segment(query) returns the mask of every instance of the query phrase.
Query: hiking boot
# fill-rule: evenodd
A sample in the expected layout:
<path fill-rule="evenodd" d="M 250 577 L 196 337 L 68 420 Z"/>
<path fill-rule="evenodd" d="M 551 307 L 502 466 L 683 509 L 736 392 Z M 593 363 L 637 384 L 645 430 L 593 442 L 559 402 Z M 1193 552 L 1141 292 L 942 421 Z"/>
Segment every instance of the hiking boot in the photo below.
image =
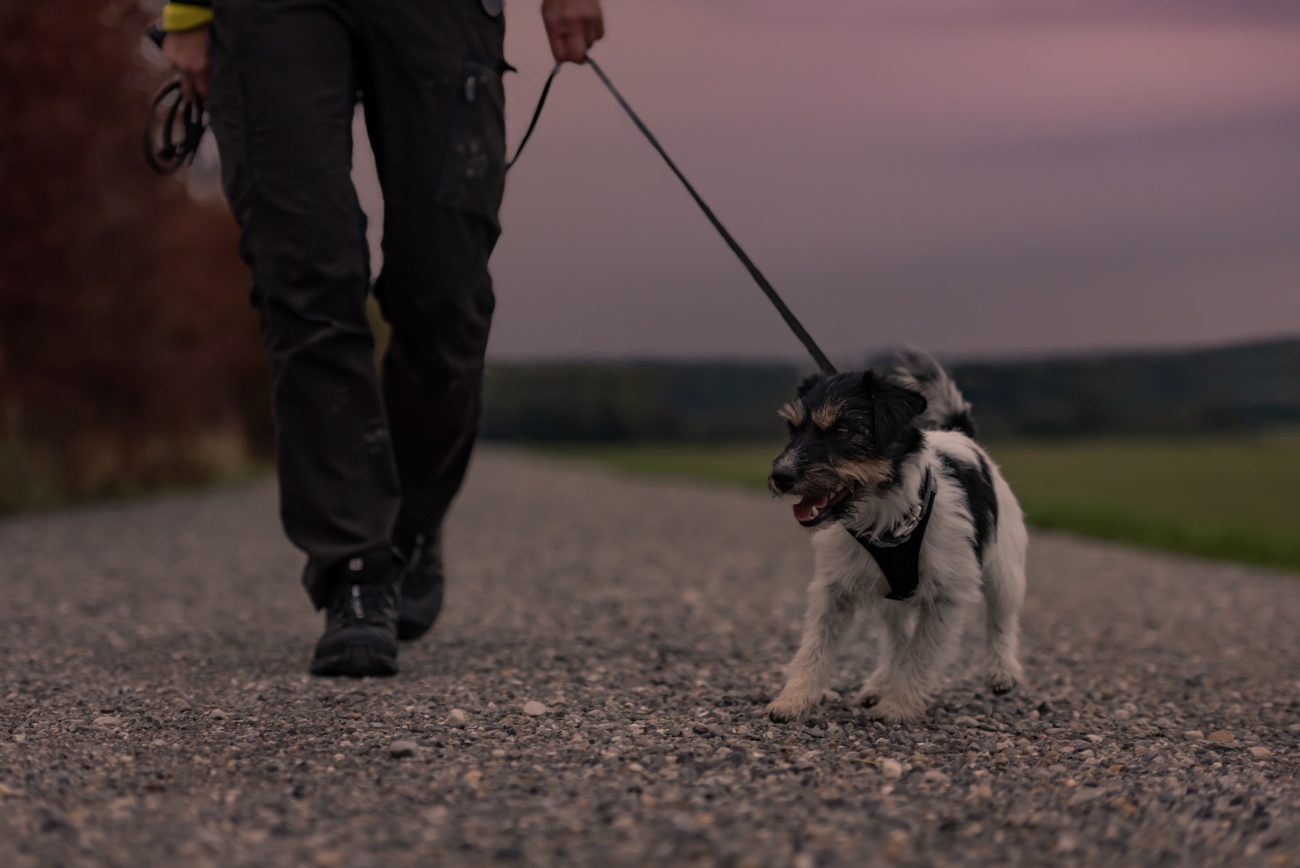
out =
<path fill-rule="evenodd" d="M 392 675 L 398 671 L 396 628 L 398 609 L 396 579 L 400 565 L 388 549 L 373 551 L 340 563 L 334 568 L 326 610 L 327 615 L 325 631 L 317 643 L 311 666 L 312 674 L 323 676 L 353 676 Z"/>
<path fill-rule="evenodd" d="M 443 603 L 444 577 L 441 544 L 441 528 L 431 534 L 419 534 L 415 538 L 400 580 L 401 598 L 397 634 L 398 640 L 409 641 L 419 639 L 429 631 L 439 615 Z"/>

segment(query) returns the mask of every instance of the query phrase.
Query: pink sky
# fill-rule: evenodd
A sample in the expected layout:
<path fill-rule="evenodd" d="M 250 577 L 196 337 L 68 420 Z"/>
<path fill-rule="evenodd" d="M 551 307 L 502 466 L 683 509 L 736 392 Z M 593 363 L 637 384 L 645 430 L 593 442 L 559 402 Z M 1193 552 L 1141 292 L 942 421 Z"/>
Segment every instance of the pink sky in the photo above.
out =
<path fill-rule="evenodd" d="M 846 360 L 889 346 L 913 342 L 947 355 L 980 356 L 1201 344 L 1300 332 L 1300 16 L 1281 3 L 974 2 L 967 0 L 795 3 L 766 0 L 606 0 L 608 38 L 592 53 L 829 353 Z M 800 357 L 801 349 L 657 157 L 588 70 L 569 67 L 561 74 L 529 151 L 509 179 L 502 219 L 504 234 L 493 261 L 499 304 L 490 353 L 494 359 Z M 522 72 L 508 80 L 508 126 L 516 143 L 550 64 L 535 0 L 511 0 L 507 56 Z"/>

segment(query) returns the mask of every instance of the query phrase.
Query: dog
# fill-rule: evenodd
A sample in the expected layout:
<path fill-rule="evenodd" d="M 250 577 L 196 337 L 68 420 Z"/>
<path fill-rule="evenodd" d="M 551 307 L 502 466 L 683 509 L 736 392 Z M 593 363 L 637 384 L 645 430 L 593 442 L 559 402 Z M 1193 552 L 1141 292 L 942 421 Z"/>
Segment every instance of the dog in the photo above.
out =
<path fill-rule="evenodd" d="M 786 671 L 786 686 L 766 710 L 773 722 L 804 721 L 823 699 L 836 646 L 860 608 L 882 621 L 879 663 L 855 698 L 872 716 L 894 724 L 919 721 L 959 646 L 965 617 L 982 596 L 986 606 L 985 684 L 997 695 L 1011 691 L 1024 677 L 1017 655 L 1028 537 L 1019 503 L 993 461 L 978 443 L 971 408 L 945 370 L 927 353 L 911 349 L 890 369 L 809 377 L 798 387 L 797 398 L 779 411 L 790 428 L 790 443 L 773 463 L 768 485 L 774 494 L 800 497 L 792 512 L 800 524 L 811 529 L 815 560 L 800 648 Z"/>

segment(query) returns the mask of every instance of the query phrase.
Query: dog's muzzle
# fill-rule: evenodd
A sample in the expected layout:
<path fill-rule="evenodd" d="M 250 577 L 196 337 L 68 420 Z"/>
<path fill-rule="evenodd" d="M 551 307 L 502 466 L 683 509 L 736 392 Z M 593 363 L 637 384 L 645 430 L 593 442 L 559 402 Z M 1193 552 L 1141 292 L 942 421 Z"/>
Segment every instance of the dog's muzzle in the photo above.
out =
<path fill-rule="evenodd" d="M 789 493 L 798 481 L 799 475 L 797 471 L 791 467 L 787 466 L 777 466 L 771 471 L 770 480 L 772 487 L 778 492 L 783 494 Z"/>

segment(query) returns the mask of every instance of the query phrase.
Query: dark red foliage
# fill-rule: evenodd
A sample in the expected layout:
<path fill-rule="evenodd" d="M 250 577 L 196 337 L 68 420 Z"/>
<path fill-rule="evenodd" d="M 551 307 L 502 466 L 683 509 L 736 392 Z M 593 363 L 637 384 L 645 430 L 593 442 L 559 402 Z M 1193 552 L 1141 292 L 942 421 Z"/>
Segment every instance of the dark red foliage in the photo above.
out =
<path fill-rule="evenodd" d="M 213 430 L 239 428 L 256 448 L 269 443 L 266 376 L 253 313 L 247 302 L 248 272 L 236 256 L 236 229 L 222 206 L 196 203 L 179 180 L 155 177 L 142 162 L 139 138 L 151 91 L 166 77 L 144 59 L 140 38 L 151 17 L 137 3 L 102 0 L 8 0 L 0 5 L 0 406 L 1 436 L 33 443 L 62 458 L 72 479 L 87 443 L 109 444 L 123 473 L 167 473 L 157 466 L 158 442 L 182 442 Z"/>

